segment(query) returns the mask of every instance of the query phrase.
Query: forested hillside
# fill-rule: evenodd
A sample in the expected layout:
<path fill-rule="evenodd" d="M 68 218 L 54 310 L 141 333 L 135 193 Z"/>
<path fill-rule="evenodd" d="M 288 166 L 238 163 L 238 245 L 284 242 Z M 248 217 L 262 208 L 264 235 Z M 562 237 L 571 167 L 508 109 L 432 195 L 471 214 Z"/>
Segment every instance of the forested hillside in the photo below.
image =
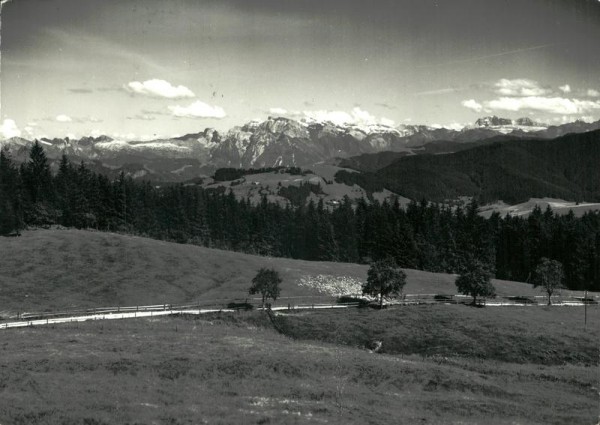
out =
<path fill-rule="evenodd" d="M 323 202 L 284 207 L 264 201 L 255 206 L 246 200 L 238 200 L 223 188 L 206 189 L 194 184 L 159 187 L 122 176 L 114 180 L 90 171 L 84 165 L 74 166 L 63 156 L 57 175 L 51 173 L 42 147 L 37 143 L 31 151 L 29 161 L 17 169 L 3 151 L 0 156 L 0 233 L 13 235 L 26 226 L 45 226 L 57 224 L 69 227 L 117 231 L 160 239 L 265 255 L 303 259 L 366 263 L 391 256 L 403 267 L 455 274 L 475 258 L 484 262 L 499 278 L 526 281 L 543 256 L 561 261 L 565 270 L 565 283 L 572 289 L 600 289 L 600 214 L 591 212 L 578 219 L 572 214 L 560 216 L 537 209 L 527 218 L 491 216 L 488 220 L 478 215 L 478 204 L 474 202 L 464 209 L 441 206 L 426 202 L 412 203 L 404 209 L 397 203 L 360 200 L 354 205 L 348 198 L 333 210 L 325 208 Z M 582 175 L 572 175 L 571 179 L 576 182 Z M 599 183 L 589 182 L 590 191 Z"/>
<path fill-rule="evenodd" d="M 493 143 L 446 155 L 421 155 L 399 158 L 391 164 L 373 173 L 358 174 L 339 171 L 335 180 L 349 184 L 356 183 L 371 190 L 387 189 L 411 199 L 427 199 L 433 201 L 442 201 L 463 196 L 473 196 L 483 203 L 499 200 L 509 203 L 519 203 L 534 197 L 549 197 L 577 201 L 600 201 L 600 130 L 585 133 L 568 135 L 552 140 L 517 140 Z"/>

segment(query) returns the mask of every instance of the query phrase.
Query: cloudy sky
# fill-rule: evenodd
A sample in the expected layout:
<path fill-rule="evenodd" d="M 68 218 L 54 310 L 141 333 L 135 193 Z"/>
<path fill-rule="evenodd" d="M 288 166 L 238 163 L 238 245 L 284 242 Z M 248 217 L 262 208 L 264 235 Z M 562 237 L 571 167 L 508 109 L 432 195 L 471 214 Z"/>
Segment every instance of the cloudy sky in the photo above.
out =
<path fill-rule="evenodd" d="M 195 132 L 211 126 L 222 130 L 274 114 L 345 122 L 398 124 L 417 123 L 456 126 L 470 123 L 480 116 L 492 114 L 513 118 L 528 116 L 540 121 L 558 123 L 577 119 L 600 120 L 600 0 L 175 0 L 2 0 L 1 25 L 1 136 L 41 137 L 99 135 L 127 138 L 148 138 Z"/>

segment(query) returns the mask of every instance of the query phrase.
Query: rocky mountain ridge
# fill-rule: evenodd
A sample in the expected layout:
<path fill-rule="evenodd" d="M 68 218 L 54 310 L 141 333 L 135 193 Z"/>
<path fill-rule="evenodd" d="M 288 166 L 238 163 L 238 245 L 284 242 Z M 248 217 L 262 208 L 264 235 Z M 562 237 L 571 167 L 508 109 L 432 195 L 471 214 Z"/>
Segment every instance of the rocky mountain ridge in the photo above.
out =
<path fill-rule="evenodd" d="M 224 134 L 208 127 L 203 131 L 176 137 L 144 141 L 119 140 L 106 136 L 97 137 L 40 139 L 49 158 L 56 163 L 64 153 L 74 162 L 84 161 L 97 170 L 111 173 L 123 171 L 135 177 L 143 177 L 166 181 L 184 181 L 202 174 L 209 174 L 221 167 L 252 168 L 283 166 L 306 167 L 336 158 L 348 158 L 359 155 L 388 151 L 403 152 L 410 155 L 427 152 L 422 147 L 434 142 L 439 143 L 458 144 L 491 140 L 498 137 L 521 138 L 553 138 L 572 132 L 584 132 L 600 128 L 600 121 L 589 123 L 578 121 L 560 126 L 544 127 L 528 118 L 512 120 L 492 116 L 478 119 L 474 125 L 458 130 L 420 125 L 404 125 L 396 127 L 377 125 L 363 127 L 355 125 L 337 125 L 330 122 L 309 122 L 280 117 L 270 117 L 262 122 L 254 121 L 234 127 Z M 16 161 L 25 161 L 33 141 L 22 138 L 12 138 L 0 142 L 0 146 L 8 150 Z"/>

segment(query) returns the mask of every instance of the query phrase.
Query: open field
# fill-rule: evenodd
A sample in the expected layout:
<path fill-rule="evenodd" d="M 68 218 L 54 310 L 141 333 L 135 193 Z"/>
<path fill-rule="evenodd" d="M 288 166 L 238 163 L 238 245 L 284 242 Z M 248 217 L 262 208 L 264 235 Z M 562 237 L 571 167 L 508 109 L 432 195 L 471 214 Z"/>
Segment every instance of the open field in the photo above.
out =
<path fill-rule="evenodd" d="M 57 310 L 70 308 L 147 305 L 169 303 L 191 303 L 203 300 L 245 298 L 252 278 L 260 267 L 275 267 L 283 278 L 281 296 L 294 297 L 324 295 L 313 287 L 300 285 L 302 280 L 324 275 L 327 280 L 347 277 L 360 283 L 365 280 L 368 267 L 364 265 L 324 262 L 314 262 L 277 258 L 269 258 L 110 233 L 75 230 L 37 230 L 24 232 L 19 238 L 0 238 L 0 312 Z M 408 279 L 404 293 L 419 294 L 455 294 L 454 276 L 406 269 Z M 498 295 L 543 295 L 526 283 L 494 281 Z M 569 291 L 562 291 L 566 295 L 575 294 Z"/>
<path fill-rule="evenodd" d="M 297 338 L 292 338 L 277 333 L 262 312 L 195 318 L 145 319 L 58 325 L 53 327 L 12 330 L 2 333 L 0 365 L 0 423 L 21 424 L 221 424 L 312 423 L 403 424 L 594 424 L 598 416 L 598 386 L 597 365 L 589 365 L 598 335 L 598 325 L 583 331 L 572 309 L 529 308 L 525 316 L 498 313 L 504 309 L 479 309 L 462 306 L 439 306 L 435 309 L 421 307 L 397 308 L 386 311 L 345 312 L 341 314 L 318 313 L 288 318 Z M 413 354 L 393 353 L 391 339 L 401 336 L 411 342 L 428 336 L 434 323 L 445 320 L 435 338 L 440 342 L 451 321 L 465 320 L 448 336 L 450 343 L 432 353 L 423 344 L 414 346 Z M 384 354 L 371 353 L 362 346 L 362 337 L 383 339 Z M 321 335 L 306 324 L 313 320 L 316 328 L 332 319 L 329 331 L 339 330 L 337 334 Z M 479 355 L 481 345 L 492 351 L 503 345 L 504 350 L 486 361 Z M 551 345 L 557 348 L 552 362 L 540 361 L 539 352 L 546 352 Z M 598 308 L 590 313 L 590 324 L 599 322 Z M 569 354 L 560 345 L 572 343 Z M 358 332 L 348 332 L 354 322 Z M 459 346 L 465 347 L 461 352 L 452 352 Z M 520 360 L 507 363 L 502 358 Z M 520 332 L 532 325 L 532 331 Z M 492 337 L 498 340 L 488 347 Z M 496 320 L 496 330 L 489 328 Z"/>
<path fill-rule="evenodd" d="M 292 175 L 288 173 L 268 172 L 248 175 L 232 181 L 215 181 L 207 178 L 202 186 L 206 188 L 224 187 L 232 191 L 238 199 L 248 199 L 254 204 L 259 204 L 263 196 L 266 196 L 269 202 L 279 204 L 283 206 L 291 204 L 288 199 L 279 194 L 280 187 L 298 186 L 305 184 L 320 185 L 322 193 L 318 195 L 311 194 L 305 199 L 307 204 L 311 198 L 316 204 L 321 198 L 327 206 L 341 202 L 346 195 L 352 200 L 368 197 L 368 192 L 357 185 L 349 186 L 335 181 L 335 173 L 344 168 L 322 163 L 309 167 L 313 172 L 303 175 Z M 409 203 L 408 199 L 384 189 L 371 195 L 379 201 L 398 199 L 403 206 Z M 346 170 L 351 172 L 354 170 Z"/>
<path fill-rule="evenodd" d="M 515 205 L 508 205 L 501 201 L 493 204 L 487 205 L 481 208 L 480 215 L 488 219 L 494 212 L 498 212 L 503 217 L 507 214 L 514 216 L 529 216 L 535 207 L 539 206 L 544 212 L 549 206 L 555 214 L 564 215 L 572 211 L 576 217 L 581 217 L 586 213 L 600 210 L 600 203 L 595 203 L 583 202 L 581 203 L 571 202 L 559 199 L 545 198 L 531 198 L 529 201 Z"/>
<path fill-rule="evenodd" d="M 583 323 L 583 308 L 530 306 L 476 308 L 464 305 L 393 306 L 385 310 L 362 309 L 276 312 L 272 319 L 260 311 L 194 316 L 94 321 L 2 330 L 0 342 L 0 424 L 227 424 L 231 423 L 442 424 L 592 424 L 598 421 L 600 312 L 598 305 L 589 306 L 586 327 Z M 48 310 L 65 308 L 193 302 L 205 299 L 245 298 L 249 283 L 259 267 L 276 267 L 283 277 L 282 296 L 307 297 L 320 292 L 307 281 L 363 281 L 368 266 L 267 258 L 115 234 L 72 230 L 41 230 L 25 232 L 20 238 L 0 238 L 0 311 Z M 455 293 L 454 276 L 408 270 L 407 293 Z M 525 283 L 494 281 L 499 295 L 536 295 L 540 293 Z M 377 354 L 369 350 L 380 345 Z"/>
<path fill-rule="evenodd" d="M 600 309 L 597 304 L 588 308 L 586 325 L 584 325 L 584 310 L 580 307 L 552 307 L 542 306 L 528 307 L 476 308 L 465 305 L 423 305 L 419 306 L 400 306 L 374 312 L 369 309 L 353 309 L 342 312 L 323 310 L 309 314 L 277 313 L 276 324 L 281 331 L 292 338 L 325 341 L 333 341 L 353 347 L 367 347 L 374 341 L 382 341 L 380 352 L 389 354 L 438 356 L 482 359 L 518 363 L 554 364 L 573 363 L 594 365 L 598 363 L 600 334 Z"/>

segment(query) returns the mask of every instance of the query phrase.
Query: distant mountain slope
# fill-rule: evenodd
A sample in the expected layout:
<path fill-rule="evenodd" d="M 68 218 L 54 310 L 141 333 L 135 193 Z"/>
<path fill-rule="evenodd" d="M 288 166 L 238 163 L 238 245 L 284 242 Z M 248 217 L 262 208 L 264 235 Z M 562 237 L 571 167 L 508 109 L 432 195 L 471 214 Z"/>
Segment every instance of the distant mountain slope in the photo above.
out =
<path fill-rule="evenodd" d="M 533 212 L 534 208 L 539 207 L 544 212 L 549 206 L 555 214 L 561 215 L 565 215 L 572 212 L 576 217 L 580 217 L 591 211 L 600 211 L 600 203 L 590 203 L 584 202 L 580 203 L 574 202 L 568 202 L 560 199 L 546 198 L 532 198 L 526 202 L 514 205 L 508 205 L 502 202 L 498 202 L 480 207 L 479 214 L 488 219 L 493 213 L 497 212 L 503 217 L 507 214 L 514 216 L 527 217 Z"/>
<path fill-rule="evenodd" d="M 446 154 L 474 148 L 475 147 L 500 141 L 515 140 L 515 138 L 507 135 L 498 135 L 491 138 L 480 140 L 473 142 L 463 142 L 439 140 L 433 141 L 424 145 L 410 148 L 399 152 L 387 151 L 372 153 L 367 153 L 347 158 L 338 158 L 337 163 L 339 167 L 352 169 L 363 172 L 375 172 L 388 166 L 399 159 L 411 155 L 438 154 Z"/>
<path fill-rule="evenodd" d="M 407 152 L 394 152 L 388 151 L 361 155 L 348 158 L 339 159 L 338 165 L 343 168 L 348 168 L 363 172 L 374 172 L 388 166 L 397 160 L 408 155 L 414 154 L 412 150 Z"/>
<path fill-rule="evenodd" d="M 600 201 L 600 130 L 591 132 L 569 135 L 551 140 L 518 140 L 486 145 L 447 155 L 422 155 L 400 158 L 388 166 L 374 173 L 356 174 L 341 172 L 336 175 L 336 179 L 348 183 L 356 183 L 371 190 L 383 187 L 411 199 L 425 198 L 437 202 L 464 196 L 475 196 L 485 202 L 500 200 L 510 203 L 522 202 L 533 197 L 549 197 L 575 201 Z"/>

